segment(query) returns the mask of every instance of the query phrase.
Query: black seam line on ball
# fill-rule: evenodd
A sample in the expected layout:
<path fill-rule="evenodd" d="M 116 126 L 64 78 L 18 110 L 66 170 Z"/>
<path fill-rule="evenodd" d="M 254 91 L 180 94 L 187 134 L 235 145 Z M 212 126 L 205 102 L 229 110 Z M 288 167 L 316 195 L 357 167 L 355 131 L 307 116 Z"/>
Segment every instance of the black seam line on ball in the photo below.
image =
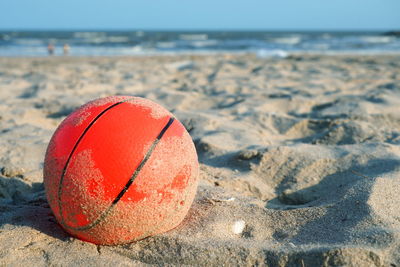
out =
<path fill-rule="evenodd" d="M 133 99 L 134 97 L 127 99 L 123 101 L 118 102 L 110 106 L 105 109 L 95 117 L 85 129 L 78 139 L 70 153 L 67 160 L 62 172 L 58 188 L 58 199 L 57 197 L 58 203 L 59 212 L 61 220 L 60 224 L 61 223 L 64 226 L 69 227 L 64 223 L 64 218 L 62 213 L 61 196 L 62 190 L 62 186 L 65 174 L 70 161 L 73 155 L 79 144 L 85 135 L 88 131 L 100 117 L 104 115 L 106 112 L 115 107 L 123 103 Z"/>
<path fill-rule="evenodd" d="M 114 205 L 119 201 L 129 188 L 135 179 L 139 174 L 141 170 L 144 166 L 145 164 L 148 160 L 156 146 L 159 142 L 167 130 L 171 125 L 175 119 L 171 117 L 168 122 L 161 131 L 155 140 L 152 144 L 142 161 L 141 161 L 139 165 L 130 179 L 125 186 L 111 204 Z"/>
<path fill-rule="evenodd" d="M 89 224 L 85 226 L 79 227 L 75 227 L 69 226 L 64 224 L 64 226 L 70 229 L 77 230 L 87 230 L 92 228 L 97 225 L 106 218 L 113 208 L 119 201 L 128 190 L 150 157 L 154 150 L 157 145 L 165 133 L 172 124 L 176 118 L 171 117 L 167 123 L 153 142 L 143 159 L 140 163 L 127 183 L 111 204 L 96 220 Z"/>

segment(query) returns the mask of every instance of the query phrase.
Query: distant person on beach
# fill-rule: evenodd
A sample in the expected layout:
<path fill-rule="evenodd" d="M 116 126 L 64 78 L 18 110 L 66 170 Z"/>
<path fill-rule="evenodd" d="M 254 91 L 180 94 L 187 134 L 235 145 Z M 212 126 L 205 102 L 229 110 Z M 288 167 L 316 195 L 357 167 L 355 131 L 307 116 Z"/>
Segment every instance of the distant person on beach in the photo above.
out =
<path fill-rule="evenodd" d="M 63 47 L 63 52 L 65 56 L 69 54 L 70 48 L 70 47 L 66 42 Z"/>
<path fill-rule="evenodd" d="M 48 52 L 49 55 L 53 55 L 54 53 L 54 49 L 55 49 L 53 44 L 49 43 L 47 48 Z"/>

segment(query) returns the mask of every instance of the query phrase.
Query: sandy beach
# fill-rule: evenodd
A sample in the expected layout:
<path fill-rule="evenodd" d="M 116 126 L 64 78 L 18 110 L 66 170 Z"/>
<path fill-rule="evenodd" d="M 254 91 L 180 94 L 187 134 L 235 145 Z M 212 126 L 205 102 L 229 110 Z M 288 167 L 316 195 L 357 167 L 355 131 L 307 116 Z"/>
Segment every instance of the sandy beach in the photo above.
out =
<path fill-rule="evenodd" d="M 0 266 L 140 266 L 157 265 L 242 266 L 400 266 L 400 55 L 365 56 L 357 55 L 326 56 L 318 55 L 295 55 L 284 58 L 261 58 L 254 55 L 219 54 L 198 56 L 90 57 L 0 58 Z M 79 106 L 93 99 L 111 95 L 130 95 L 148 98 L 168 108 L 185 126 L 195 142 L 200 164 L 200 182 L 195 201 L 183 223 L 172 231 L 133 243 L 119 246 L 97 246 L 71 237 L 57 224 L 46 200 L 43 184 L 43 161 L 46 148 L 55 129 L 66 116 Z"/>

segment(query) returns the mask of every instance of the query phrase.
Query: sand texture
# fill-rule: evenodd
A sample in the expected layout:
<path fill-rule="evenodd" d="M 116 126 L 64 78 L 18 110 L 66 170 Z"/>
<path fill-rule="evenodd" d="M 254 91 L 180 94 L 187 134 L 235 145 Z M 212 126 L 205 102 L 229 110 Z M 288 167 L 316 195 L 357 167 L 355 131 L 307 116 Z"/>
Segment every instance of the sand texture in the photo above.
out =
<path fill-rule="evenodd" d="M 17 266 L 145 266 L 149 265 L 256 266 L 400 266 L 400 56 L 333 56 L 299 55 L 282 59 L 258 58 L 252 55 L 216 55 L 212 56 L 192 56 L 125 58 L 0 58 L 0 265 Z M 200 161 L 200 182 L 195 201 L 183 223 L 170 232 L 130 244 L 118 246 L 98 246 L 69 237 L 56 223 L 45 197 L 42 170 L 45 150 L 52 134 L 60 122 L 76 108 L 92 99 L 111 95 L 133 95 L 149 98 L 168 108 L 185 126 L 194 140 Z"/>

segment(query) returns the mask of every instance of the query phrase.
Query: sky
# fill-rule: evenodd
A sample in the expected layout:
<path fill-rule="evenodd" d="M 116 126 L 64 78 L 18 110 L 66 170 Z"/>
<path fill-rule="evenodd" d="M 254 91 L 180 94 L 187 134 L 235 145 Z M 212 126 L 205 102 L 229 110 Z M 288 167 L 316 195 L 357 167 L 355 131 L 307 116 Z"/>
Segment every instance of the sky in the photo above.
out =
<path fill-rule="evenodd" d="M 0 4 L 0 29 L 6 30 L 29 29 L 48 29 L 81 30 L 90 29 L 95 30 L 114 29 L 137 30 L 248 30 L 400 30 L 400 0 L 334 0 L 330 1 L 318 0 L 202 0 L 195 1 L 191 0 L 80 0 L 2 0 Z"/>

